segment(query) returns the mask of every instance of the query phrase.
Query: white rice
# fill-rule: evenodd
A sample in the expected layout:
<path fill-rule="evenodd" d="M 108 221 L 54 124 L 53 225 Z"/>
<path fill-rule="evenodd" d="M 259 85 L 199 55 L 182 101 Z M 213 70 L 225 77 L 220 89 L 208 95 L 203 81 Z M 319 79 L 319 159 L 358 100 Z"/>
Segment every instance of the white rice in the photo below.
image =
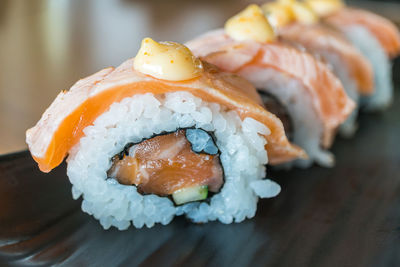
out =
<path fill-rule="evenodd" d="M 185 215 L 195 222 L 203 222 L 218 220 L 224 223 L 240 222 L 255 215 L 257 202 L 259 197 L 267 198 L 276 196 L 280 191 L 279 185 L 265 178 L 265 165 L 268 161 L 267 153 L 264 148 L 266 141 L 260 134 L 269 134 L 269 128 L 251 118 L 246 118 L 242 121 L 235 111 L 227 111 L 217 104 L 205 102 L 187 92 L 176 92 L 156 97 L 151 94 L 139 95 L 124 99 L 119 103 L 114 103 L 107 112 L 98 117 L 93 126 L 89 126 L 84 129 L 85 135 L 71 151 L 67 160 L 68 164 L 67 173 L 72 185 L 73 198 L 83 197 L 82 210 L 98 219 L 105 229 L 114 226 L 121 230 L 127 229 L 131 224 L 138 228 L 145 226 L 151 227 L 156 223 L 168 224 L 175 215 Z M 121 185 L 116 180 L 107 178 L 107 171 L 111 166 L 111 157 L 123 150 L 124 146 L 130 142 L 139 142 L 156 134 L 193 126 L 213 132 L 216 138 L 216 143 L 221 152 L 220 157 L 224 170 L 225 182 L 220 192 L 212 197 L 209 202 L 195 202 L 176 207 L 170 199 L 153 195 L 140 195 L 134 186 Z"/>
<path fill-rule="evenodd" d="M 344 32 L 349 40 L 354 44 L 371 63 L 373 67 L 374 73 L 375 91 L 373 95 L 362 99 L 362 106 L 365 105 L 365 109 L 371 111 L 376 111 L 385 109 L 390 105 L 392 100 L 393 88 L 391 76 L 391 63 L 384 50 L 377 39 L 363 26 L 352 26 L 346 28 Z"/>
<path fill-rule="evenodd" d="M 304 87 L 300 82 L 281 72 L 273 69 L 259 68 L 255 68 L 248 67 L 239 74 L 250 81 L 258 89 L 263 89 L 273 95 L 284 105 L 292 120 L 293 126 L 293 142 L 298 145 L 306 151 L 310 159 L 305 160 L 301 159 L 282 165 L 289 168 L 293 165 L 305 168 L 308 167 L 315 161 L 322 166 L 331 167 L 334 165 L 334 156 L 328 151 L 323 149 L 320 145 L 323 133 L 323 125 L 313 106 L 310 95 L 306 91 Z"/>

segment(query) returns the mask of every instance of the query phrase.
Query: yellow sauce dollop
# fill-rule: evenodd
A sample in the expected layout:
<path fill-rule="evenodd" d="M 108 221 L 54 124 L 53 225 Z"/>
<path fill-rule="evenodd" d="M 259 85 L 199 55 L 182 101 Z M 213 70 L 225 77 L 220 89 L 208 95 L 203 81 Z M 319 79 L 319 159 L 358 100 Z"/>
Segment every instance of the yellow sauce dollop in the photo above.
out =
<path fill-rule="evenodd" d="M 140 72 L 154 77 L 160 79 L 172 81 L 181 81 L 191 79 L 200 76 L 203 70 L 203 68 L 200 60 L 194 56 L 190 50 L 185 46 L 181 44 L 173 42 L 157 42 L 150 38 L 145 38 L 142 42 L 139 50 L 134 60 L 134 69 Z"/>
<path fill-rule="evenodd" d="M 317 14 L 306 4 L 301 2 L 295 2 L 291 5 L 291 9 L 296 21 L 306 24 L 312 24 L 318 22 L 319 19 Z"/>
<path fill-rule="evenodd" d="M 297 1 L 298 0 L 278 0 L 275 2 L 281 4 L 286 5 L 291 5 Z"/>
<path fill-rule="evenodd" d="M 339 10 L 345 6 L 344 2 L 340 0 L 306 0 L 305 2 L 318 16 L 322 17 L 334 13 Z"/>
<path fill-rule="evenodd" d="M 317 23 L 319 19 L 317 13 L 307 4 L 303 2 L 299 2 L 294 0 L 278 0 L 275 2 L 270 2 L 263 5 L 262 8 L 264 14 L 272 25 L 277 29 L 293 22 L 297 22 L 305 24 L 310 24 Z M 320 0 L 318 1 L 324 1 Z"/>
<path fill-rule="evenodd" d="M 263 43 L 269 42 L 275 40 L 276 37 L 273 28 L 265 17 L 260 7 L 256 5 L 252 4 L 242 11 L 228 20 L 225 24 L 225 32 L 231 37 L 236 40 L 241 41 L 251 40 Z"/>
<path fill-rule="evenodd" d="M 282 27 L 294 21 L 294 17 L 291 9 L 289 5 L 288 4 L 284 4 L 280 2 L 270 2 L 265 4 L 261 7 L 265 15 L 272 26 L 276 29 L 280 27 Z"/>

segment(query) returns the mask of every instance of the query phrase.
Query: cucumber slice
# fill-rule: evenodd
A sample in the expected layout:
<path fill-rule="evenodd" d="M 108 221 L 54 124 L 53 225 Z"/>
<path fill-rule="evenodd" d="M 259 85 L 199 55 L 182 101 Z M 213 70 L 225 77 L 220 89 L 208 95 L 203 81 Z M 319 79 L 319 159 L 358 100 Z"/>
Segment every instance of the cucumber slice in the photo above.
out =
<path fill-rule="evenodd" d="M 202 200 L 207 198 L 208 192 L 208 186 L 195 186 L 193 187 L 183 188 L 176 191 L 172 194 L 172 197 L 175 203 L 178 205 L 184 204 L 190 202 Z"/>

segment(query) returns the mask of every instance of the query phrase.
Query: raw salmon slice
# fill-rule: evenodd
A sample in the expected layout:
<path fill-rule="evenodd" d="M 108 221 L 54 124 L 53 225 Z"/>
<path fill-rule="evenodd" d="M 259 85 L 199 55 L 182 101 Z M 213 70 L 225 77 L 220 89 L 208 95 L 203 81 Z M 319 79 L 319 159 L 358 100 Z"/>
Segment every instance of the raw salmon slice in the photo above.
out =
<path fill-rule="evenodd" d="M 263 44 L 256 42 L 240 42 L 234 40 L 224 33 L 223 29 L 210 32 L 187 43 L 187 46 L 193 51 L 195 55 L 199 56 L 204 60 L 216 65 L 224 70 L 233 72 L 244 77 L 260 68 L 272 68 L 289 76 L 301 82 L 307 90 L 311 97 L 314 109 L 320 117 L 324 127 L 322 145 L 328 148 L 332 143 L 337 127 L 344 122 L 356 105 L 347 95 L 341 83 L 335 75 L 330 70 L 327 65 L 317 60 L 311 55 L 301 51 L 281 42 L 275 42 Z"/>
<path fill-rule="evenodd" d="M 299 44 L 312 54 L 316 54 L 319 56 L 328 54 L 332 54 L 340 58 L 341 62 L 345 62 L 346 68 L 349 72 L 351 77 L 357 82 L 359 93 L 363 95 L 369 95 L 373 93 L 374 86 L 373 73 L 373 69 L 370 62 L 364 57 L 360 51 L 356 48 L 339 32 L 325 25 L 317 24 L 309 24 L 294 23 L 280 28 L 278 32 L 280 38 L 284 40 L 297 44 Z"/>
<path fill-rule="evenodd" d="M 364 10 L 352 8 L 343 8 L 338 11 L 330 15 L 325 18 L 325 22 L 341 29 L 346 29 L 346 27 L 360 25 L 368 29 L 376 38 L 380 43 L 388 55 L 392 58 L 396 56 L 400 53 L 400 34 L 396 26 L 392 22 L 385 18 L 371 12 Z"/>
<path fill-rule="evenodd" d="M 198 77 L 187 81 L 175 82 L 160 80 L 143 74 L 135 70 L 133 66 L 133 59 L 129 59 L 117 68 L 108 68 L 79 81 L 68 91 L 62 91 L 42 116 L 39 122 L 26 132 L 26 141 L 32 155 L 42 171 L 48 172 L 60 164 L 69 151 L 80 139 L 83 135 L 83 129 L 92 124 L 97 117 L 109 109 L 110 105 L 123 99 L 138 94 L 151 93 L 159 95 L 169 92 L 186 91 L 206 101 L 218 103 L 230 110 L 237 111 L 242 119 L 250 117 L 262 123 L 270 129 L 271 133 L 265 136 L 268 142 L 266 146 L 270 162 L 285 162 L 300 157 L 306 157 L 305 151 L 287 141 L 284 130 L 280 120 L 261 106 L 261 101 L 251 84 L 237 76 L 221 72 L 218 68 L 203 61 L 204 72 Z"/>

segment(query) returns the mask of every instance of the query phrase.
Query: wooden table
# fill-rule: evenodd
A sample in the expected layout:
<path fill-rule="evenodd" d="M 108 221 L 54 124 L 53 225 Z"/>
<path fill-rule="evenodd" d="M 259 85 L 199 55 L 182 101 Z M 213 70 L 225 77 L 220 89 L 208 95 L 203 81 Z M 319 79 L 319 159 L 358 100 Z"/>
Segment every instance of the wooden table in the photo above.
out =
<path fill-rule="evenodd" d="M 79 79 L 110 65 L 117 66 L 127 58 L 135 56 L 141 39 L 148 36 L 156 39 L 183 42 L 213 28 L 221 27 L 226 19 L 250 3 L 264 1 L 236 0 L 207 1 L 183 0 L 129 1 L 125 0 L 115 1 L 66 1 L 62 0 L 48 1 L 2 0 L 0 6 L 0 154 L 25 149 L 25 131 L 36 123 L 43 112 L 61 90 L 67 89 Z M 399 8 L 398 4 L 362 1 L 352 3 L 365 7 L 400 21 Z"/>

